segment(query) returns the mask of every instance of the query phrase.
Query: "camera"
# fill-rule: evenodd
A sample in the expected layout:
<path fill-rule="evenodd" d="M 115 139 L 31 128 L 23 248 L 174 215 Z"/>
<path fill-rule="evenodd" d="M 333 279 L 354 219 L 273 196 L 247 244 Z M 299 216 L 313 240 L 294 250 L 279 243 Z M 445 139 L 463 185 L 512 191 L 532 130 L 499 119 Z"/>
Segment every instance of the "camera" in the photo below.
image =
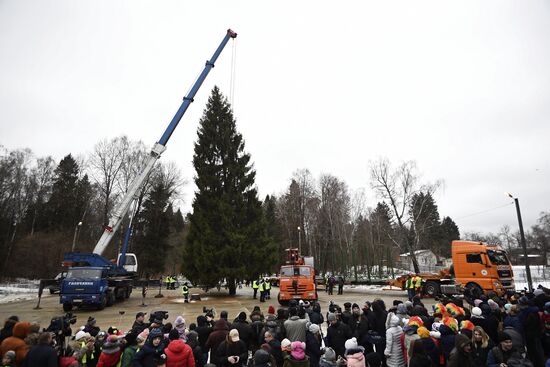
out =
<path fill-rule="evenodd" d="M 69 312 L 64 315 L 55 317 L 51 319 L 50 325 L 43 331 L 50 332 L 54 334 L 54 339 L 57 345 L 63 346 L 65 337 L 71 335 L 72 331 L 70 325 L 76 324 L 77 317 L 70 312 Z"/>
<path fill-rule="evenodd" d="M 206 316 L 213 318 L 215 315 L 214 309 L 212 308 L 210 308 L 210 309 L 203 306 L 203 312 L 205 315 Z"/>
<path fill-rule="evenodd" d="M 162 321 L 168 319 L 169 316 L 168 311 L 156 311 L 151 313 L 149 318 L 149 322 L 152 323 L 162 324 Z"/>

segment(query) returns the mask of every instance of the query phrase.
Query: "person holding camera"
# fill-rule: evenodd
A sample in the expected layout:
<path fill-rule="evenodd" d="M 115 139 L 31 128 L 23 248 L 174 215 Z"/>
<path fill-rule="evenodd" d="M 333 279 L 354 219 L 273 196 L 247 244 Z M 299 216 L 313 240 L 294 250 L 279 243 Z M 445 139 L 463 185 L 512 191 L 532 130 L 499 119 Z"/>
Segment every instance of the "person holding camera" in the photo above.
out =
<path fill-rule="evenodd" d="M 247 364 L 248 354 L 248 349 L 244 342 L 239 338 L 239 333 L 237 329 L 231 329 L 225 340 L 219 346 L 216 352 L 218 362 L 217 367 L 234 367 L 243 366 Z"/>

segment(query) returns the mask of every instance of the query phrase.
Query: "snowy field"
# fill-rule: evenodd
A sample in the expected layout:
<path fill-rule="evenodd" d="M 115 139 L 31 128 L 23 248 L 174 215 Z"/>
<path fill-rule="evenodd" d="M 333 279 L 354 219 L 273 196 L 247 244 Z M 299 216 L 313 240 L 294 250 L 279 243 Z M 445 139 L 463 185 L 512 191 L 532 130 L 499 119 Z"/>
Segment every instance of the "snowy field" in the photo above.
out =
<path fill-rule="evenodd" d="M 539 284 L 545 287 L 550 288 L 550 267 L 538 266 L 530 266 L 530 270 L 533 286 L 535 289 Z M 517 291 L 518 290 L 522 290 L 527 287 L 527 279 L 526 275 L 525 266 L 521 266 L 513 266 L 514 278 Z"/>
<path fill-rule="evenodd" d="M 15 279 L 17 280 L 0 284 L 0 303 L 7 303 L 26 300 L 37 298 L 38 296 L 39 280 Z"/>

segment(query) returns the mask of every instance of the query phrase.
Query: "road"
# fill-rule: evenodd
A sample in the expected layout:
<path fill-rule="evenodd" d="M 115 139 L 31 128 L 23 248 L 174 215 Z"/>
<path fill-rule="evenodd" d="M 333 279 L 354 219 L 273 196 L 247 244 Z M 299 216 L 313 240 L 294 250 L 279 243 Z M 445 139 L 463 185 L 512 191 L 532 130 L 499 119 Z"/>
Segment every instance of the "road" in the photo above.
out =
<path fill-rule="evenodd" d="M 226 310 L 231 321 L 242 311 L 249 314 L 255 305 L 259 305 L 265 315 L 270 304 L 276 308 L 280 307 L 277 301 L 278 288 L 272 288 L 272 299 L 262 303 L 257 300 L 252 299 L 252 289 L 247 286 L 237 290 L 237 296 L 228 296 L 226 291 L 205 293 L 198 289 L 191 289 L 191 293 L 201 294 L 201 301 L 195 301 L 185 304 L 179 290 L 162 290 L 163 298 L 154 298 L 160 292 L 150 289 L 145 302 L 146 306 L 142 306 L 142 299 L 140 289 L 136 289 L 129 299 L 101 311 L 93 309 L 76 309 L 72 312 L 79 318 L 75 326 L 84 325 L 89 316 L 95 317 L 98 326 L 105 330 L 110 326 L 116 326 L 121 330 L 126 331 L 133 323 L 136 313 L 141 311 L 149 312 L 161 310 L 168 311 L 170 316 L 167 321 L 172 322 L 178 315 L 182 315 L 188 324 L 196 321 L 197 316 L 203 314 L 203 307 L 214 308 L 219 316 L 219 311 Z M 4 320 L 11 315 L 18 315 L 21 321 L 37 322 L 43 327 L 47 327 L 53 317 L 64 314 L 57 295 L 46 294 L 41 301 L 41 309 L 35 310 L 36 300 L 0 304 L 0 321 Z M 329 303 L 332 300 L 343 308 L 345 302 L 358 303 L 361 307 L 367 300 L 371 301 L 377 298 L 383 299 L 387 306 L 391 306 L 394 299 L 407 300 L 403 292 L 387 290 L 368 291 L 345 287 L 343 295 L 327 295 L 324 291 L 320 291 L 319 298 L 323 313 L 327 312 Z M 429 309 L 435 303 L 431 299 L 424 302 Z"/>

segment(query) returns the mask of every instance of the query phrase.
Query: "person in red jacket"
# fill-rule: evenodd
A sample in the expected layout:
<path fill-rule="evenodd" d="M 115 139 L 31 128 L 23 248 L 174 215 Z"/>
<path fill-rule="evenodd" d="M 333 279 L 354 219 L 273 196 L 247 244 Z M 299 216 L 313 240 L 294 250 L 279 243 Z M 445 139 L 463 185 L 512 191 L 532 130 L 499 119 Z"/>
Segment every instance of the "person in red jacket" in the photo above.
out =
<path fill-rule="evenodd" d="M 120 359 L 122 353 L 120 347 L 120 343 L 117 335 L 109 335 L 106 342 L 105 342 L 96 367 L 116 367 Z"/>
<path fill-rule="evenodd" d="M 168 346 L 165 350 L 166 358 L 166 367 L 195 367 L 195 361 L 194 357 L 193 352 L 190 346 L 185 343 L 182 339 L 177 339 L 171 341 Z"/>

